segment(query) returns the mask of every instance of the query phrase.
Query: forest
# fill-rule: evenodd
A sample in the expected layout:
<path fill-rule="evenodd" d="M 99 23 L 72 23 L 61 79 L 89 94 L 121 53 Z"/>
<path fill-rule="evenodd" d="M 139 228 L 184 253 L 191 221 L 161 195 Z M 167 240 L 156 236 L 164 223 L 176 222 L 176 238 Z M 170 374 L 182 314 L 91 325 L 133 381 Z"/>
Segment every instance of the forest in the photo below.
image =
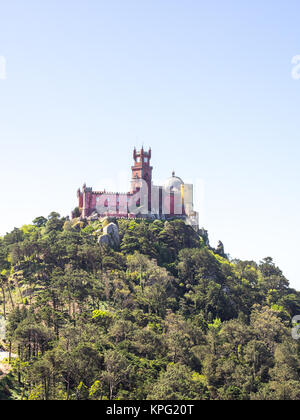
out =
<path fill-rule="evenodd" d="M 6 334 L 0 340 L 0 351 L 6 351 L 11 356 L 0 365 L 0 400 L 300 400 L 300 343 L 291 337 L 292 318 L 300 313 L 300 293 L 291 288 L 288 281 L 270 256 L 258 262 L 233 259 L 225 253 L 222 243 L 215 249 L 210 246 L 207 232 L 203 229 L 197 232 L 180 220 L 160 221 L 118 219 L 114 221 L 118 226 L 121 245 L 114 248 L 97 243 L 104 228 L 111 220 L 105 219 L 87 222 L 78 218 L 71 221 L 54 212 L 47 217 L 37 217 L 31 224 L 18 228 L 0 238 L 0 316 L 5 322 Z M 10 363 L 10 371 L 5 373 L 5 363 Z"/>

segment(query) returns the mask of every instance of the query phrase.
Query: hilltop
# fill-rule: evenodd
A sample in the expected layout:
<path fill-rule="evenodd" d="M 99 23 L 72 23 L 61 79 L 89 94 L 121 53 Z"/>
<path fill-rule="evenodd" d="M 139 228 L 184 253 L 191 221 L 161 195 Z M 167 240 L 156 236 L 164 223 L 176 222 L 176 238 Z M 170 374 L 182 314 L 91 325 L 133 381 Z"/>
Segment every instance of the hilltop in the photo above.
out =
<path fill-rule="evenodd" d="M 47 399 L 244 399 L 300 399 L 299 375 L 300 361 L 298 341 L 292 339 L 290 330 L 292 317 L 300 312 L 300 293 L 290 288 L 288 280 L 269 256 L 260 262 L 231 260 L 225 253 L 221 242 L 216 250 L 210 247 L 206 230 L 196 231 L 181 220 L 101 220 L 89 221 L 78 218 L 71 221 L 53 212 L 48 218 L 38 217 L 31 224 L 12 231 L 0 239 L 0 263 L 1 283 L 0 314 L 6 318 L 7 339 L 2 344 L 6 350 L 18 353 L 19 358 L 13 364 L 13 370 L 5 379 L 6 392 L 2 395 L 0 378 L 0 398 Z M 100 240 L 110 222 L 118 226 L 119 241 L 108 246 Z M 7 383 L 16 388 L 7 395 Z"/>

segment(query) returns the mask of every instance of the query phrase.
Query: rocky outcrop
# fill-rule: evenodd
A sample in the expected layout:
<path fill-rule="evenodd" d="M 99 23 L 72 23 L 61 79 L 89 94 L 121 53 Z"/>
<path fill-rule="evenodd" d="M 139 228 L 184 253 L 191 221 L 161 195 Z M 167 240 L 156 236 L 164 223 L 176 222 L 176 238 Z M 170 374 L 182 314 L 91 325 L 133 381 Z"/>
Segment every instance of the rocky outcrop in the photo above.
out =
<path fill-rule="evenodd" d="M 109 235 L 105 234 L 104 234 L 100 236 L 98 242 L 100 245 L 111 246 L 112 246 L 111 241 L 111 239 Z"/>
<path fill-rule="evenodd" d="M 98 242 L 100 245 L 104 245 L 113 247 L 114 248 L 118 248 L 120 245 L 120 239 L 118 226 L 114 223 L 109 223 L 108 225 L 103 228 L 103 235 L 100 236 Z"/>
<path fill-rule="evenodd" d="M 227 255 L 225 253 L 224 246 L 222 242 L 220 240 L 218 243 L 217 250 L 216 248 L 215 253 L 223 257 L 223 258 L 227 258 Z"/>

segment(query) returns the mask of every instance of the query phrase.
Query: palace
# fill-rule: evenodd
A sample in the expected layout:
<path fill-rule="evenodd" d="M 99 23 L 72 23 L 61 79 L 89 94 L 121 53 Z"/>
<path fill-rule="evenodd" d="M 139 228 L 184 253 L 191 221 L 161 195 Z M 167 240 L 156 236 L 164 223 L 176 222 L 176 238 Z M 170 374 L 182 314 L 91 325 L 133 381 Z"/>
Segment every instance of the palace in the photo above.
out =
<path fill-rule="evenodd" d="M 134 165 L 131 167 L 132 173 L 131 186 L 130 191 L 126 193 L 99 191 L 95 191 L 84 184 L 82 190 L 80 188 L 77 193 L 78 199 L 78 205 L 81 218 L 85 218 L 96 219 L 100 217 L 131 218 L 145 218 L 166 220 L 170 219 L 179 218 L 183 219 L 188 224 L 198 230 L 198 213 L 193 210 L 193 185 L 184 183 L 182 179 L 176 176 L 174 172 L 171 177 L 167 180 L 163 186 L 155 186 L 152 181 L 151 150 L 145 151 L 143 147 L 139 152 L 135 148 L 133 154 Z M 72 218 L 76 217 L 73 211 Z"/>

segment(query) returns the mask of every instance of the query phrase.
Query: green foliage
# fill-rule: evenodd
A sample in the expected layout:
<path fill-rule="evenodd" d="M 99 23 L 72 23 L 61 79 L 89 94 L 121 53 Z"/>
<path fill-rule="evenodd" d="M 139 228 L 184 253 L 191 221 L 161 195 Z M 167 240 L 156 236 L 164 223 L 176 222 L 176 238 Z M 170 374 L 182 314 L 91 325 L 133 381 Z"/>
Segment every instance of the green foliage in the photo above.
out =
<path fill-rule="evenodd" d="M 43 227 L 46 225 L 47 221 L 47 219 L 42 216 L 40 216 L 33 220 L 33 224 L 38 227 L 38 228 Z"/>
<path fill-rule="evenodd" d="M 198 377 L 187 365 L 177 364 L 170 363 L 167 367 L 166 371 L 162 372 L 152 391 L 148 396 L 148 399 L 161 400 L 203 400 L 208 399 L 209 393 L 207 388 Z"/>
<path fill-rule="evenodd" d="M 53 212 L 48 218 L 38 217 L 30 224 L 14 230 L 0 239 L 0 314 L 6 318 L 6 348 L 17 354 L 10 376 L 0 377 L 0 399 L 60 400 L 149 399 L 224 399 L 228 400 L 265 399 L 300 399 L 300 369 L 299 344 L 291 338 L 289 329 L 292 317 L 300 312 L 300 294 L 289 287 L 287 279 L 270 257 L 257 264 L 252 261 L 229 260 L 221 242 L 215 251 L 209 245 L 206 231 L 196 232 L 181 220 L 166 221 L 118 220 L 121 241 L 120 248 L 115 250 L 100 246 L 97 241 L 109 219 L 87 223 L 79 219 L 69 220 Z"/>

